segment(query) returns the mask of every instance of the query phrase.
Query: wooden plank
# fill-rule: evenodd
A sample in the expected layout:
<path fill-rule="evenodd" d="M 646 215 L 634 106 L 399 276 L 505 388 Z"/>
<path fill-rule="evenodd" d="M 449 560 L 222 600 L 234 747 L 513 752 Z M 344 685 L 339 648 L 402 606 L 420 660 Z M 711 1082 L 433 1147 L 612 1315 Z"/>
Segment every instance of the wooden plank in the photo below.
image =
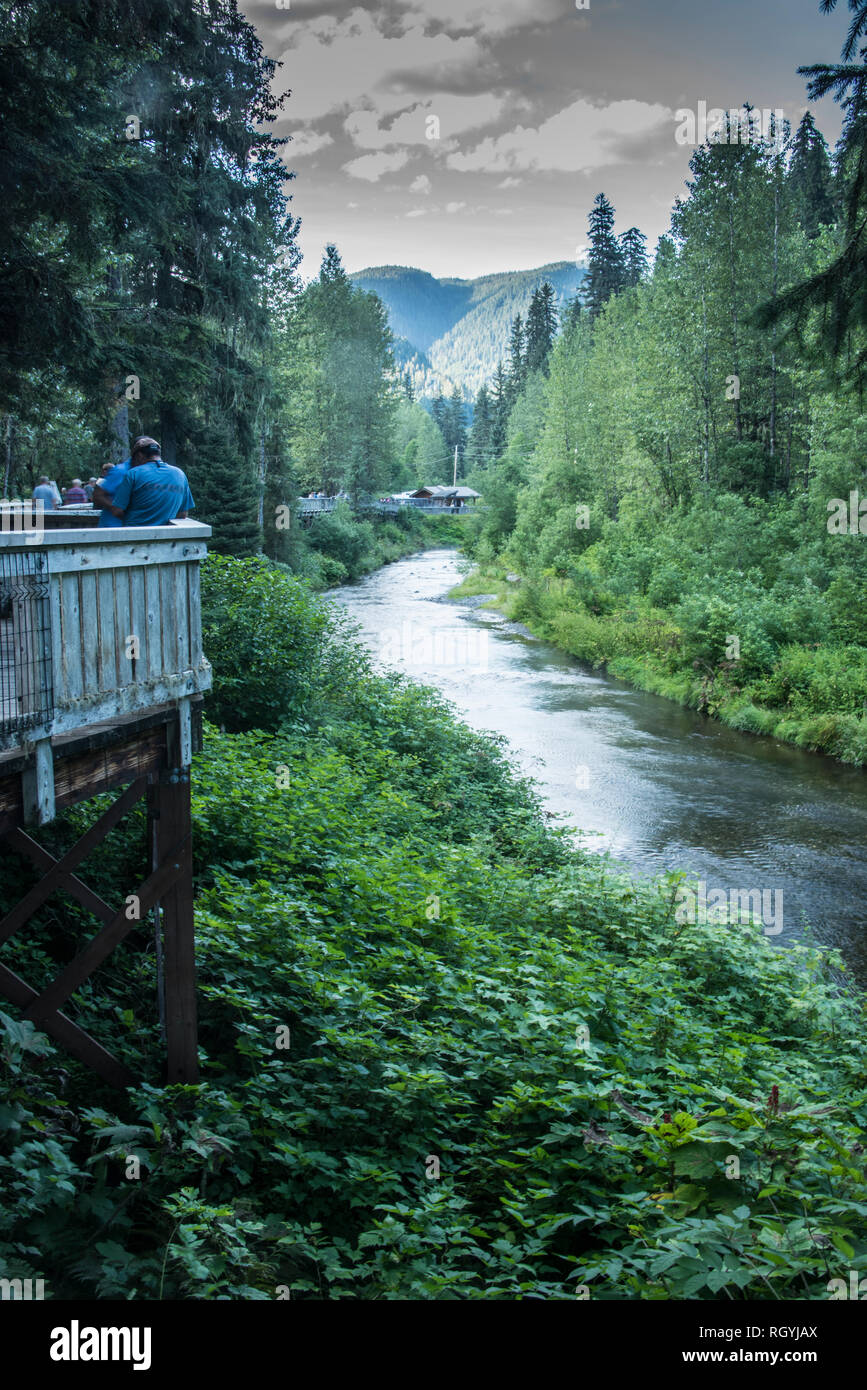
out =
<path fill-rule="evenodd" d="M 99 572 L 104 569 L 119 568 L 145 568 L 157 565 L 197 562 L 206 557 L 207 549 L 204 543 L 173 541 L 134 545 L 65 545 L 52 548 L 52 573 L 67 573 Z"/>
<path fill-rule="evenodd" d="M 188 770 L 192 762 L 192 733 L 190 699 L 186 697 L 178 701 L 178 733 L 177 744 L 179 769 Z"/>
<path fill-rule="evenodd" d="M 58 810 L 141 777 L 157 774 L 166 766 L 166 743 L 164 729 L 158 728 L 139 735 L 123 744 L 111 745 L 70 758 L 55 764 L 55 799 Z"/>
<path fill-rule="evenodd" d="M 162 655 L 162 640 L 160 614 L 159 569 L 154 567 L 148 569 L 145 573 L 146 599 L 147 665 L 142 667 L 142 675 L 149 679 L 155 679 L 163 672 Z"/>
<path fill-rule="evenodd" d="M 26 1009 L 24 1017 L 40 1027 L 66 1001 L 136 926 L 140 925 L 140 919 L 128 919 L 125 905 L 115 916 L 78 954 Z M 140 906 L 140 918 L 144 918 L 158 899 L 162 898 L 180 875 L 189 877 L 192 890 L 192 859 L 189 835 L 184 843 L 174 845 L 164 856 L 158 868 L 134 891 Z"/>
<path fill-rule="evenodd" d="M 173 624 L 175 639 L 175 663 L 173 669 L 178 672 L 189 669 L 189 638 L 187 604 L 187 565 L 176 564 L 172 569 L 174 605 L 167 615 L 169 622 Z"/>
<path fill-rule="evenodd" d="M 189 664 L 191 668 L 200 665 L 203 657 L 202 642 L 201 601 L 201 579 L 200 566 L 197 562 L 189 566 L 187 570 L 189 625 L 189 651 L 190 655 Z"/>
<path fill-rule="evenodd" d="M 55 704 L 59 707 L 80 698 L 83 692 L 82 641 L 79 584 L 79 575 L 62 575 L 60 579 L 61 591 L 61 606 L 63 629 L 63 675 L 62 692 L 55 691 Z"/>
<path fill-rule="evenodd" d="M 84 572 L 80 577 L 81 629 L 83 661 L 83 685 L 84 693 L 89 696 L 95 695 L 99 689 L 98 650 L 98 600 L 96 575 Z"/>
<path fill-rule="evenodd" d="M 23 925 L 55 890 L 58 876 L 72 872 L 93 848 L 100 843 L 126 812 L 133 805 L 144 795 L 147 785 L 145 779 L 138 779 L 124 792 L 53 867 L 0 922 L 0 943 L 6 940 Z M 20 844 L 25 832 L 16 829 L 8 839 L 13 846 Z"/>
<path fill-rule="evenodd" d="M 161 672 L 167 673 L 176 671 L 176 658 L 174 636 L 169 615 L 172 611 L 173 589 L 172 585 L 173 571 L 170 566 L 162 565 L 158 569 L 160 590 L 160 627 L 162 647 L 161 656 Z"/>
<path fill-rule="evenodd" d="M 124 1088 L 136 1084 L 136 1079 L 129 1069 L 86 1032 L 62 1013 L 55 1013 L 40 1023 L 40 1029 L 62 1045 L 67 1051 L 113 1086 Z M 0 965 L 0 993 L 20 1007 L 28 1007 L 37 997 L 36 991 L 7 967 Z"/>
<path fill-rule="evenodd" d="M 197 1020 L 194 911 L 192 878 L 190 784 L 188 776 L 172 782 L 163 779 L 156 790 L 156 855 L 163 862 L 173 862 L 174 846 L 181 842 L 189 852 L 181 872 L 175 875 L 168 889 L 160 894 L 162 924 L 167 1062 L 167 1079 L 169 1083 L 194 1084 L 198 1079 Z"/>
<path fill-rule="evenodd" d="M 74 874 L 60 872 L 58 876 L 57 887 L 66 891 L 101 920 L 107 922 L 113 919 L 116 911 L 110 906 Z M 56 859 L 41 846 L 21 831 L 17 837 L 10 835 L 7 842 L 10 849 L 14 849 L 31 860 L 34 865 L 47 873 L 57 864 Z"/>
<path fill-rule="evenodd" d="M 134 666 L 134 679 L 138 680 L 147 676 L 149 669 L 147 617 L 145 598 L 145 570 L 138 566 L 129 570 L 130 598 L 130 631 L 139 637 L 140 655 Z"/>
<path fill-rule="evenodd" d="M 121 688 L 135 683 L 135 673 L 140 661 L 129 654 L 136 649 L 130 643 L 132 638 L 136 638 L 140 646 L 140 637 L 133 627 L 130 606 L 130 592 L 129 571 L 126 567 L 113 570 L 114 584 L 115 610 L 114 622 L 116 635 L 117 657 L 117 684 Z"/>
<path fill-rule="evenodd" d="M 42 738 L 35 745 L 32 764 L 22 773 L 22 801 L 25 822 L 41 825 L 49 823 L 55 818 L 55 790 L 53 756 L 50 738 Z"/>
<path fill-rule="evenodd" d="M 111 692 L 117 688 L 117 649 L 116 640 L 113 571 L 104 569 L 97 576 L 99 601 L 98 640 L 99 688 L 100 692 Z"/>

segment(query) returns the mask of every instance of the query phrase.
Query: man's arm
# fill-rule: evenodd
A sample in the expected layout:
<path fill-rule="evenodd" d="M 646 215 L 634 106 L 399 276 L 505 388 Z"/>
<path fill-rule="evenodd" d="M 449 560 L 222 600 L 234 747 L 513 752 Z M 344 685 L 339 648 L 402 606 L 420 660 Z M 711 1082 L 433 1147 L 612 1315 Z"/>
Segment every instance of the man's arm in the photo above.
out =
<path fill-rule="evenodd" d="M 122 519 L 131 499 L 134 481 L 132 470 L 129 470 L 122 478 L 118 486 L 113 492 L 113 498 L 107 502 L 107 508 L 114 517 Z"/>

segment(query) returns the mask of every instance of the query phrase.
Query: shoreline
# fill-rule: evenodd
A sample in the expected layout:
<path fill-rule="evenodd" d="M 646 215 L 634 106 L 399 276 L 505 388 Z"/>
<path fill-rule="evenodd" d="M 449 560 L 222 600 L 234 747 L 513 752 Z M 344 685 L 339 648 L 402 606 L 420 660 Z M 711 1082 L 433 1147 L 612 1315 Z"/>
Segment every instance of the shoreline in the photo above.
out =
<path fill-rule="evenodd" d="M 867 765 L 867 718 L 824 711 L 811 717 L 795 716 L 783 709 L 763 706 L 737 694 L 727 699 L 720 689 L 687 671 L 668 672 L 651 656 L 621 656 L 608 660 L 597 659 L 579 642 L 568 643 L 563 632 L 537 614 L 522 609 L 518 617 L 514 609 L 524 577 L 515 574 L 499 575 L 477 566 L 447 594 L 450 599 L 484 597 L 481 607 L 502 613 L 507 620 L 521 622 L 532 635 L 591 667 L 640 691 L 660 696 L 736 731 L 778 741 L 806 752 L 829 758 L 844 766 L 863 770 Z M 565 606 L 557 611 L 566 620 L 572 611 Z M 854 746 L 856 755 L 848 756 Z"/>

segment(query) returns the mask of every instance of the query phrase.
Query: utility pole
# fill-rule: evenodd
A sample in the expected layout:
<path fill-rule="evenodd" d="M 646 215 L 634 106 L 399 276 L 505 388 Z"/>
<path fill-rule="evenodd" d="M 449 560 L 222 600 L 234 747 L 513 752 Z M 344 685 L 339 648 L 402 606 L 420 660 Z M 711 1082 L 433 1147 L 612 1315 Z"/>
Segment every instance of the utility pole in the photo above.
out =
<path fill-rule="evenodd" d="M 454 462 L 453 485 L 455 488 L 457 484 L 458 449 L 458 445 L 456 443 L 455 447 Z"/>

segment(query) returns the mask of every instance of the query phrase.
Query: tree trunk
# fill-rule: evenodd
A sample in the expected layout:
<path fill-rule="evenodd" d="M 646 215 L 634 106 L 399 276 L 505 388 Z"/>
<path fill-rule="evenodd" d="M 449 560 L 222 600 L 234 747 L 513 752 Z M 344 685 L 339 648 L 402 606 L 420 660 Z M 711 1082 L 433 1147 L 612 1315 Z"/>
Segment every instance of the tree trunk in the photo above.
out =
<path fill-rule="evenodd" d="M 739 384 L 740 380 L 738 332 L 739 328 L 737 312 L 736 295 L 734 229 L 733 220 L 733 188 L 730 183 L 728 193 L 730 276 L 730 309 L 732 325 L 732 343 L 733 357 L 732 370 L 738 381 L 738 390 L 734 401 L 735 409 L 736 437 L 740 443 L 742 436 L 742 423 Z"/>
<path fill-rule="evenodd" d="M 771 356 L 771 402 L 769 428 L 769 457 L 773 468 L 775 457 L 776 433 L 777 379 L 776 354 L 772 347 Z M 779 183 L 775 180 L 774 197 L 773 267 L 772 302 L 776 302 L 778 287 L 778 241 L 779 219 Z"/>
<path fill-rule="evenodd" d="M 5 434 L 5 454 L 2 493 L 2 498 L 7 499 L 11 472 L 13 453 L 14 425 L 14 417 L 9 413 L 6 417 Z"/>

